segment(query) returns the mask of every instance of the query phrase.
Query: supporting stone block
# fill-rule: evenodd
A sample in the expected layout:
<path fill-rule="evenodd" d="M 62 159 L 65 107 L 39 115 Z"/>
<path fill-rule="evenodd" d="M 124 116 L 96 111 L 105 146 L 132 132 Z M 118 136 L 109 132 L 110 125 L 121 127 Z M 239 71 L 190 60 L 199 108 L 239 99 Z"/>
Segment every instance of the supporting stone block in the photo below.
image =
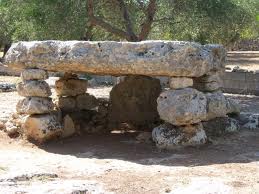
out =
<path fill-rule="evenodd" d="M 77 109 L 82 110 L 90 110 L 95 108 L 99 105 L 99 101 L 96 98 L 96 97 L 87 93 L 84 94 L 80 95 L 79 94 L 76 98 L 76 105 Z"/>
<path fill-rule="evenodd" d="M 21 77 L 23 81 L 34 80 L 44 80 L 48 79 L 48 72 L 44 70 L 40 69 L 25 69 L 25 70 L 21 72 Z"/>
<path fill-rule="evenodd" d="M 40 143 L 42 143 L 46 141 L 59 136 L 62 134 L 62 130 L 63 130 L 59 119 L 57 115 L 58 114 L 44 114 L 40 115 L 31 115 L 26 118 L 24 123 L 23 125 L 24 131 L 27 137 L 36 141 Z"/>
<path fill-rule="evenodd" d="M 75 96 L 86 93 L 87 88 L 87 80 L 79 79 L 68 79 L 64 78 L 64 79 L 57 80 L 55 84 L 55 89 L 58 96 Z"/>
<path fill-rule="evenodd" d="M 207 101 L 206 97 L 203 93 L 191 88 L 184 88 L 186 89 L 173 90 L 169 90 L 162 93 L 157 100 L 158 105 L 157 109 L 161 119 L 172 124 L 177 126 L 182 125 L 186 125 L 191 124 L 198 123 L 205 119 L 206 119 L 207 113 L 206 107 L 207 105 Z"/>
<path fill-rule="evenodd" d="M 194 86 L 193 85 L 193 80 L 192 78 L 180 77 L 172 77 L 170 80 L 170 88 L 173 89 L 180 89 L 190 87 Z"/>
<path fill-rule="evenodd" d="M 54 108 L 54 105 L 51 98 L 41 97 L 26 97 L 18 102 L 16 106 L 16 109 L 19 114 L 30 114 L 28 115 L 37 114 L 43 114 L 52 112 Z"/>
<path fill-rule="evenodd" d="M 219 72 L 210 72 L 210 74 L 209 75 L 205 75 L 201 77 L 195 78 L 194 77 L 194 82 L 193 87 L 198 90 L 200 91 L 207 92 L 211 92 L 219 90 L 222 86 L 222 82 L 220 77 Z"/>
<path fill-rule="evenodd" d="M 207 137 L 205 132 L 201 123 L 195 124 L 196 125 L 180 126 L 175 126 L 168 123 L 165 123 L 153 129 L 152 134 L 152 138 L 158 148 L 163 149 L 175 149 L 188 146 L 195 146 L 204 144 L 207 140 Z"/>
<path fill-rule="evenodd" d="M 56 104 L 62 111 L 74 111 L 76 108 L 76 98 L 74 97 L 58 97 Z"/>
<path fill-rule="evenodd" d="M 29 97 L 33 97 L 31 96 L 38 97 L 47 97 L 51 96 L 51 91 L 49 85 L 44 81 L 36 81 L 32 80 L 30 81 L 20 82 L 17 86 L 17 91 L 20 96 Z"/>

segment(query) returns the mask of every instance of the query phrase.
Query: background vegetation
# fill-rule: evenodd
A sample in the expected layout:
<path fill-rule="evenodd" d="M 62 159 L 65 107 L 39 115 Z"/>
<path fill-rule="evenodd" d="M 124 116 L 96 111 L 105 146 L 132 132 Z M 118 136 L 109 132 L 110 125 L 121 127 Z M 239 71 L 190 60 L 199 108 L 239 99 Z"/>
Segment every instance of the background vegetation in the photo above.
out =
<path fill-rule="evenodd" d="M 230 45 L 241 39 L 257 38 L 259 35 L 259 0 L 153 0 L 0 0 L 0 47 L 8 47 L 12 42 L 22 40 L 43 40 L 48 39 L 71 40 L 119 40 L 138 41 L 148 39 L 183 40 L 197 41 L 203 43 L 221 43 L 225 45 Z"/>

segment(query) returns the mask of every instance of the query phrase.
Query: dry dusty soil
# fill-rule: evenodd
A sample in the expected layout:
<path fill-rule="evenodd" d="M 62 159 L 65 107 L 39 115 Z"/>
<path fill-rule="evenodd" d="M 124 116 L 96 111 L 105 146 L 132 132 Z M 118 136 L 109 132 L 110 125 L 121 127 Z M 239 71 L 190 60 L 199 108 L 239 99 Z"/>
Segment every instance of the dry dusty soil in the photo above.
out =
<path fill-rule="evenodd" d="M 27 193 L 104 193 L 111 193 L 154 194 L 163 193 L 180 194 L 184 193 L 201 194 L 259 194 L 259 131 L 240 130 L 242 131 L 219 138 L 201 147 L 196 148 L 192 147 L 173 151 L 162 151 L 157 149 L 153 143 L 141 143 L 136 140 L 137 132 L 125 133 L 114 133 L 103 135 L 86 135 L 73 137 L 63 140 L 58 140 L 45 144 L 36 146 L 23 138 L 11 139 L 0 131 L 0 194 Z M 0 115 L 1 119 L 7 118 L 15 109 L 15 105 L 19 97 L 16 92 L 0 93 Z M 244 110 L 252 112 L 259 111 L 259 98 L 254 96 L 240 96 L 230 95 L 241 103 Z M 89 92 L 99 97 L 108 97 L 110 87 L 88 89 Z"/>

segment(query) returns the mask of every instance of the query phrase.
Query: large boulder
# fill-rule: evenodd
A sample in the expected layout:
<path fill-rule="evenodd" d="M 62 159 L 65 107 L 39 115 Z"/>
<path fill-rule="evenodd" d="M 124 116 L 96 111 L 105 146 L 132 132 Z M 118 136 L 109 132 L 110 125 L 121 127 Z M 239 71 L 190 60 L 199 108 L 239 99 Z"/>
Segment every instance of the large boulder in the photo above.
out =
<path fill-rule="evenodd" d="M 153 123 L 158 120 L 159 120 L 159 116 L 157 110 L 157 104 L 156 100 L 159 95 L 161 91 L 161 88 L 159 80 L 154 78 L 143 76 L 128 76 L 121 82 L 114 87 L 110 93 L 110 102 L 111 102 L 109 110 L 109 120 L 112 122 L 119 123 L 126 122 L 138 125 L 145 125 Z"/>
<path fill-rule="evenodd" d="M 44 81 L 38 81 L 30 80 L 32 81 L 27 81 L 18 83 L 17 87 L 17 91 L 20 96 L 29 97 L 47 97 L 51 96 L 51 91 L 49 85 Z"/>
<path fill-rule="evenodd" d="M 174 76 L 199 77 L 212 70 L 217 70 L 224 69 L 223 61 L 225 61 L 226 53 L 225 49 L 220 45 L 203 45 L 191 42 L 167 41 L 160 41 L 127 42 L 95 41 L 97 42 L 85 41 L 45 41 L 21 42 L 13 44 L 7 53 L 5 61 L 10 68 L 18 69 L 31 68 L 37 68 L 51 71 L 74 72 L 88 73 L 104 75 L 104 74 L 117 75 L 136 75 L 159 76 Z"/>
<path fill-rule="evenodd" d="M 62 133 L 63 129 L 57 114 L 43 114 L 39 115 L 31 115 L 26 118 L 23 127 L 25 133 L 28 138 L 36 141 L 40 143 L 42 143 L 53 138 L 60 136 Z"/>
<path fill-rule="evenodd" d="M 168 123 L 165 123 L 153 129 L 152 134 L 153 141 L 155 142 L 157 147 L 161 149 L 174 149 L 183 147 L 188 146 L 195 146 L 204 144 L 207 140 L 207 137 L 205 132 L 201 123 L 195 124 L 196 125 L 182 126 L 175 126 Z"/>
<path fill-rule="evenodd" d="M 191 124 L 198 123 L 205 119 L 206 119 L 207 113 L 206 107 L 207 103 L 206 95 L 200 92 L 195 89 L 189 88 L 184 88 L 186 89 L 173 90 L 169 90 L 162 93 L 157 100 L 158 105 L 157 108 L 158 111 L 161 119 L 167 122 L 177 126 L 182 125 L 186 125 Z"/>
<path fill-rule="evenodd" d="M 21 72 L 21 77 L 23 81 L 32 80 L 44 80 L 48 79 L 48 72 L 44 70 L 38 69 L 25 69 L 25 70 Z"/>
<path fill-rule="evenodd" d="M 26 97 L 26 98 L 19 100 L 16 106 L 16 109 L 18 113 L 23 114 L 30 114 L 28 115 L 35 114 L 40 114 L 49 113 L 53 111 L 54 107 L 54 105 L 51 98 L 39 97 Z"/>
<path fill-rule="evenodd" d="M 75 96 L 86 93 L 87 88 L 87 80 L 80 79 L 68 78 L 63 78 L 61 79 L 56 81 L 55 85 L 55 89 L 58 96 Z"/>

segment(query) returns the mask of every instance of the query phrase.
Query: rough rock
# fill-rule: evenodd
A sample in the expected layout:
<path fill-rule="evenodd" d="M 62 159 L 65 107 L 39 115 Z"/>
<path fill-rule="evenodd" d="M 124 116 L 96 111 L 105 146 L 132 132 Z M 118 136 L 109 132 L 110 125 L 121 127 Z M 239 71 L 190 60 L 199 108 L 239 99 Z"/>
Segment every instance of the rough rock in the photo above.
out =
<path fill-rule="evenodd" d="M 25 97 L 49 97 L 51 95 L 51 91 L 49 85 L 44 81 L 35 81 L 31 80 L 33 81 L 27 81 L 18 83 L 17 88 L 18 94 Z"/>
<path fill-rule="evenodd" d="M 205 92 L 213 92 L 218 90 L 222 87 L 221 86 L 218 82 L 210 82 L 206 83 L 200 82 L 195 82 L 194 80 L 193 88 L 194 88 L 200 91 Z"/>
<path fill-rule="evenodd" d="M 63 126 L 62 137 L 64 138 L 69 137 L 75 134 L 76 130 L 75 123 L 74 123 L 72 118 L 68 115 L 66 115 L 63 119 Z"/>
<path fill-rule="evenodd" d="M 174 149 L 187 146 L 195 146 L 204 144 L 207 140 L 207 137 L 205 132 L 201 123 L 195 124 L 196 125 L 182 126 L 174 126 L 168 123 L 165 123 L 153 129 L 152 134 L 153 141 L 155 142 L 157 147 L 161 149 Z"/>
<path fill-rule="evenodd" d="M 16 106 L 16 111 L 20 114 L 30 114 L 28 115 L 35 114 L 40 114 L 49 113 L 53 111 L 54 107 L 54 105 L 51 98 L 41 97 L 26 97 L 26 98 L 19 100 Z"/>
<path fill-rule="evenodd" d="M 16 91 L 16 85 L 11 83 L 0 83 L 0 92 L 9 92 Z"/>
<path fill-rule="evenodd" d="M 99 103 L 97 98 L 94 96 L 87 93 L 81 95 L 78 95 L 76 98 L 76 107 L 80 110 L 89 110 L 93 109 L 97 107 Z"/>
<path fill-rule="evenodd" d="M 180 125 L 186 125 L 191 124 L 198 123 L 205 119 L 206 119 L 207 113 L 206 109 L 207 101 L 205 94 L 204 94 L 200 92 L 195 89 L 189 88 L 184 88 L 186 89 L 173 90 L 169 90 L 162 93 L 157 100 L 158 105 L 157 108 L 158 111 L 161 119 L 167 122 L 177 126 Z"/>
<path fill-rule="evenodd" d="M 75 96 L 86 93 L 87 87 L 87 80 L 70 78 L 68 79 L 64 78 L 66 79 L 61 79 L 56 81 L 55 85 L 55 89 L 58 96 Z"/>
<path fill-rule="evenodd" d="M 63 130 L 60 122 L 57 115 L 57 114 L 52 113 L 54 114 L 31 115 L 26 117 L 25 121 L 23 125 L 23 128 L 26 135 L 29 139 L 32 139 L 40 143 L 42 143 L 53 138 L 57 137 L 61 135 Z"/>
<path fill-rule="evenodd" d="M 193 86 L 193 80 L 192 78 L 178 77 L 172 77 L 170 80 L 170 88 L 173 89 L 179 89 Z"/>
<path fill-rule="evenodd" d="M 226 117 L 227 111 L 227 101 L 225 97 L 222 92 L 216 92 L 214 93 L 208 93 L 206 94 L 207 102 L 207 115 L 206 120 L 208 120 L 219 117 Z"/>
<path fill-rule="evenodd" d="M 13 137 L 17 136 L 17 134 L 19 133 L 19 129 L 18 125 L 17 127 L 15 123 L 10 120 L 5 123 L 5 127 L 4 131 L 9 135 L 7 136 Z"/>
<path fill-rule="evenodd" d="M 1 130 L 5 128 L 5 124 L 1 121 L 0 122 L 0 130 Z"/>
<path fill-rule="evenodd" d="M 252 130 L 259 129 L 259 114 L 248 114 L 244 115 L 239 115 L 247 118 L 246 119 L 246 120 L 242 126 L 244 128 Z"/>
<path fill-rule="evenodd" d="M 58 97 L 57 101 L 56 102 L 57 107 L 58 107 L 63 111 L 74 111 L 76 108 L 76 101 L 75 97 Z"/>
<path fill-rule="evenodd" d="M 23 81 L 32 80 L 44 80 L 48 79 L 48 72 L 44 70 L 40 69 L 25 69 L 25 70 L 21 72 L 21 77 Z"/>
<path fill-rule="evenodd" d="M 210 92 L 218 90 L 222 87 L 222 81 L 220 76 L 220 72 L 211 71 L 206 75 L 196 78 L 193 79 L 194 82 L 193 87 L 199 91 Z"/>
<path fill-rule="evenodd" d="M 160 119 L 157 110 L 157 104 L 156 100 L 159 95 L 161 91 L 161 88 L 159 80 L 154 78 L 143 76 L 128 76 L 121 82 L 114 87 L 110 93 L 110 102 L 109 113 L 108 117 L 110 122 L 119 123 L 124 123 L 122 122 L 130 123 L 138 125 L 146 125 L 154 122 Z"/>
<path fill-rule="evenodd" d="M 229 114 L 239 114 L 241 110 L 241 108 L 237 101 L 234 101 L 236 100 L 230 98 L 226 98 L 227 102 L 226 106 L 227 110 L 226 109 L 228 115 Z"/>
<path fill-rule="evenodd" d="M 52 71 L 87 73 L 98 74 L 102 75 L 106 74 L 111 75 L 137 75 L 160 76 L 174 76 L 199 77 L 212 70 L 224 69 L 223 61 L 225 61 L 226 53 L 225 49 L 219 45 L 201 45 L 197 43 L 173 41 L 160 41 L 126 42 L 101 41 L 97 42 L 83 41 L 46 41 L 20 42 L 13 44 L 7 53 L 5 60 L 6 64 L 11 68 L 15 69 L 36 68 Z"/>
<path fill-rule="evenodd" d="M 226 133 L 230 133 L 238 131 L 240 128 L 239 122 L 236 119 L 227 117 L 220 117 L 222 118 L 217 118 L 204 122 L 202 122 L 204 129 L 208 137 L 217 137 L 222 135 Z"/>

